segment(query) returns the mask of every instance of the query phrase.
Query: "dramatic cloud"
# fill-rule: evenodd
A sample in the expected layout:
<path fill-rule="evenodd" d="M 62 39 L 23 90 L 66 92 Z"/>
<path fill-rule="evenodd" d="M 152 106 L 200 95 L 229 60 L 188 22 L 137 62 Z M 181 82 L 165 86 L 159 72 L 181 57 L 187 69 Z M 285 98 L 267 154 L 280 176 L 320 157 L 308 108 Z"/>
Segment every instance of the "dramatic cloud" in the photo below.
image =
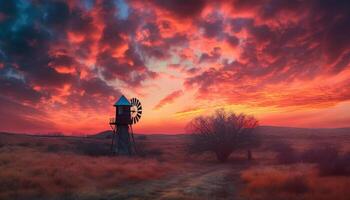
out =
<path fill-rule="evenodd" d="M 200 14 L 204 7 L 205 7 L 206 1 L 204 0 L 171 0 L 167 1 L 157 0 L 155 2 L 156 5 L 174 15 L 180 18 L 185 18 L 194 17 Z"/>
<path fill-rule="evenodd" d="M 139 97 L 144 104 L 145 114 L 142 118 L 142 126 L 155 127 L 155 121 L 162 120 L 174 121 L 181 111 L 194 114 L 205 111 L 206 107 L 223 107 L 242 106 L 251 110 L 265 110 L 263 117 L 270 114 L 266 108 L 274 108 L 274 114 L 290 109 L 306 112 L 311 109 L 331 109 L 350 100 L 348 85 L 350 81 L 350 2 L 346 0 L 312 0 L 308 1 L 290 0 L 286 1 L 272 0 L 241 0 L 219 1 L 195 0 L 144 1 L 124 0 L 113 1 L 101 0 L 91 1 L 87 0 L 77 1 L 56 0 L 44 1 L 10 1 L 0 1 L 0 98 L 3 103 L 1 114 L 9 113 L 5 125 L 0 125 L 0 130 L 19 131 L 27 130 L 24 125 L 18 128 L 14 125 L 17 120 L 28 126 L 28 131 L 40 129 L 76 133 L 80 131 L 92 132 L 107 128 L 104 123 L 113 113 L 113 102 L 122 94 Z M 180 96 L 188 98 L 188 106 L 178 102 Z M 161 118 L 160 111 L 167 112 L 168 119 Z M 158 102 L 154 101 L 155 96 L 164 98 Z M 285 121 L 277 124 L 294 125 Z M 187 108 L 195 108 L 196 112 L 191 112 Z"/>
<path fill-rule="evenodd" d="M 159 103 L 153 108 L 155 109 L 159 109 L 167 104 L 169 104 L 175 101 L 175 100 L 183 95 L 183 91 L 182 90 L 179 90 L 175 91 L 169 94 L 165 97 L 159 101 Z"/>
<path fill-rule="evenodd" d="M 198 98 L 223 98 L 229 103 L 239 103 L 254 104 L 260 106 L 301 106 L 340 102 L 349 100 L 348 91 L 343 89 L 350 79 L 339 79 L 331 87 L 327 87 L 333 80 L 339 73 L 348 74 L 350 46 L 348 36 L 349 28 L 344 25 L 350 20 L 348 3 L 344 0 L 337 3 L 329 1 L 317 1 L 306 3 L 295 1 L 289 1 L 285 4 L 277 1 L 268 1 L 257 5 L 257 10 L 254 14 L 255 18 L 230 18 L 230 26 L 232 33 L 238 35 L 246 31 L 242 37 L 241 54 L 231 62 L 225 62 L 218 68 L 210 68 L 197 75 L 187 78 L 185 82 L 186 87 L 195 86 L 198 90 Z M 242 1 L 235 1 L 233 5 L 235 9 L 247 9 Z M 302 82 L 308 86 L 307 90 L 300 83 L 300 88 L 291 88 L 291 85 Z M 319 77 L 328 77 L 320 83 L 311 85 Z M 274 21 L 277 17 L 282 19 L 279 24 Z M 278 90 L 279 95 L 272 95 Z M 291 19 L 285 19 L 288 15 Z M 323 88 L 320 92 L 318 88 Z M 307 91 L 312 91 L 309 95 Z"/>

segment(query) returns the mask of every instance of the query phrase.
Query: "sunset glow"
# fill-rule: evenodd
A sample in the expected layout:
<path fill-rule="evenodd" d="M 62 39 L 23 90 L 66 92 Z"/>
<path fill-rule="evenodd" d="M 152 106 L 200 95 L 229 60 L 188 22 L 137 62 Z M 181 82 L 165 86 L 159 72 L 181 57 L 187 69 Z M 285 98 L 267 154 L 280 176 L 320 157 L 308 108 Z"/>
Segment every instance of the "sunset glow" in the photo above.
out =
<path fill-rule="evenodd" d="M 113 104 L 123 93 L 127 98 L 137 97 L 143 105 L 142 119 L 133 128 L 136 133 L 184 133 L 186 123 L 196 116 L 210 113 L 219 108 L 255 115 L 261 125 L 320 128 L 347 127 L 350 123 L 350 7 L 348 1 L 303 1 L 245 0 L 217 1 L 194 0 L 188 1 L 172 1 L 82 0 L 75 1 L 0 1 L 0 131 L 35 133 L 62 132 L 69 135 L 90 134 L 110 129 L 108 122 L 115 112 Z"/>

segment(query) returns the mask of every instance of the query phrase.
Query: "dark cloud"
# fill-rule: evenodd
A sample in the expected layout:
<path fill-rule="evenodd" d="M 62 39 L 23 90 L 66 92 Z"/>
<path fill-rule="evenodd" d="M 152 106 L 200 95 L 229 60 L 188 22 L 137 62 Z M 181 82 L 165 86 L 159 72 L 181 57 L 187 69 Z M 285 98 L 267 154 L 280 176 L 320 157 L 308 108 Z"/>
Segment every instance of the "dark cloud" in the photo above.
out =
<path fill-rule="evenodd" d="M 62 30 L 66 28 L 64 27 L 67 26 L 70 19 L 70 11 L 69 7 L 66 2 L 60 1 L 47 1 L 44 5 L 44 13 L 43 17 L 44 21 L 47 25 L 52 26 L 58 28 Z"/>
<path fill-rule="evenodd" d="M 295 81 L 311 81 L 321 75 L 330 76 L 342 72 L 350 66 L 350 42 L 348 35 L 350 15 L 348 1 L 311 1 L 307 2 L 295 1 L 260 1 L 252 8 L 248 8 L 244 1 L 234 1 L 234 8 L 244 10 L 255 10 L 256 18 L 235 18 L 230 20 L 231 33 L 226 33 L 226 39 L 228 43 L 230 34 L 237 34 L 245 31 L 248 36 L 241 41 L 233 39 L 233 47 L 239 43 L 240 54 L 234 62 L 224 62 L 221 68 L 211 68 L 189 78 L 184 82 L 187 87 L 194 86 L 198 87 L 198 95 L 200 99 L 210 95 L 217 97 L 221 94 L 221 98 L 234 102 L 249 102 L 258 99 L 265 98 L 264 105 L 270 105 L 289 106 L 293 105 L 300 106 L 313 103 L 318 105 L 328 102 L 338 102 L 348 100 L 347 92 L 341 89 L 345 85 L 343 81 L 337 85 L 337 89 L 329 88 L 324 89 L 324 94 L 302 95 L 304 91 L 296 94 L 291 94 L 288 90 L 288 84 Z M 277 100 L 267 99 L 260 94 L 276 84 L 286 84 L 285 96 L 281 95 Z M 240 97 L 233 97 L 240 94 Z M 275 19 L 285 19 L 279 21 Z"/>
<path fill-rule="evenodd" d="M 216 47 L 208 54 L 209 53 L 204 53 L 200 56 L 199 63 L 206 62 L 216 62 L 221 56 L 221 49 L 220 47 Z"/>
<path fill-rule="evenodd" d="M 112 87 L 106 84 L 106 82 L 98 78 L 91 78 L 93 79 L 86 80 L 82 80 L 81 85 L 81 87 L 86 94 L 91 95 L 110 96 L 116 95 L 121 92 L 116 90 Z"/>
<path fill-rule="evenodd" d="M 93 23 L 93 18 L 82 10 L 77 8 L 74 8 L 71 13 L 70 15 L 69 26 L 70 26 L 69 29 L 74 32 L 77 32 L 83 34 L 91 33 L 94 29 L 95 27 Z"/>
<path fill-rule="evenodd" d="M 160 31 L 156 23 L 147 23 L 147 24 L 143 26 L 143 30 L 149 31 L 148 32 L 149 34 L 147 38 L 145 38 L 145 40 L 150 42 L 153 43 L 157 41 L 161 38 Z"/>
<path fill-rule="evenodd" d="M 41 93 L 34 90 L 22 80 L 12 77 L 6 77 L 6 75 L 2 75 L 1 77 L 0 75 L 0 88 L 1 96 L 4 96 L 15 101 L 22 102 L 24 102 L 32 104 L 37 104 L 40 100 L 42 96 L 42 94 Z"/>
<path fill-rule="evenodd" d="M 55 106 L 62 108 L 70 108 L 74 109 L 78 108 L 82 110 L 89 109 L 87 110 L 91 109 L 103 112 L 107 105 L 111 103 L 109 99 L 119 97 L 122 93 L 117 89 L 109 85 L 101 79 L 97 77 L 93 77 L 89 79 L 84 79 L 75 84 L 73 88 L 71 88 L 70 93 L 67 97 L 67 102 L 64 104 L 58 104 Z"/>
<path fill-rule="evenodd" d="M 166 1 L 160 0 L 156 0 L 155 2 L 157 6 L 166 10 L 180 18 L 185 18 L 194 17 L 200 14 L 206 4 L 206 0 L 172 0 Z"/>
<path fill-rule="evenodd" d="M 254 24 L 254 19 L 248 18 L 234 18 L 230 20 L 229 24 L 232 32 L 236 33 L 240 32 L 243 28 L 250 27 Z"/>
<path fill-rule="evenodd" d="M 265 99 L 264 105 L 269 103 L 281 106 L 292 105 L 302 105 L 304 100 L 317 103 L 329 101 L 343 101 L 348 99 L 348 90 L 341 90 L 342 84 L 337 85 L 336 89 L 339 94 L 335 94 L 335 89 L 325 88 L 334 98 L 320 94 L 300 97 L 304 93 L 284 91 L 281 103 L 266 98 L 262 94 L 268 92 L 268 89 L 277 85 L 284 85 L 287 91 L 290 83 L 315 81 L 318 77 L 329 77 L 341 75 L 349 68 L 350 58 L 350 3 L 346 0 L 312 0 L 308 1 L 290 0 L 240 0 L 209 2 L 203 0 L 183 1 L 126 1 L 128 12 L 121 17 L 122 9 L 113 1 L 93 1 L 90 5 L 82 1 L 56 1 L 0 1 L 0 98 L 6 100 L 5 104 L 20 107 L 18 113 L 26 117 L 18 116 L 23 122 L 29 123 L 29 113 L 38 111 L 36 107 L 65 109 L 77 106 L 83 109 L 102 109 L 105 103 L 120 93 L 119 87 L 139 89 L 145 81 L 155 79 L 158 75 L 149 65 L 155 62 L 168 63 L 180 63 L 174 69 L 184 75 L 186 89 L 195 86 L 201 98 L 209 94 L 228 101 L 253 101 L 260 98 Z M 38 125 L 44 113 L 37 113 L 33 124 Z M 287 101 L 288 96 L 296 100 Z M 27 110 L 29 104 L 33 106 Z"/>
<path fill-rule="evenodd" d="M 233 47 L 237 47 L 239 44 L 239 40 L 236 36 L 232 35 L 227 35 L 226 37 L 226 41 Z"/>
<path fill-rule="evenodd" d="M 125 62 L 121 62 L 110 54 L 112 53 L 107 51 L 101 53 L 97 59 L 97 63 L 102 69 L 102 74 L 106 79 L 111 80 L 117 78 L 121 80 L 131 86 L 140 86 L 143 81 L 147 79 L 154 79 L 157 75 L 156 73 L 150 70 L 144 65 L 144 61 L 134 47 L 130 44 L 130 48 L 125 52 L 125 56 L 132 61 L 132 64 Z"/>
<path fill-rule="evenodd" d="M 64 53 L 60 53 L 56 55 L 55 55 L 51 58 L 51 62 L 48 64 L 51 66 L 62 66 L 73 67 L 77 65 L 77 62 L 75 58 L 71 56 Z"/>
<path fill-rule="evenodd" d="M 281 1 L 275 0 L 271 0 L 265 3 L 261 8 L 260 12 L 262 17 L 265 19 L 274 19 L 275 17 L 279 17 L 279 14 L 282 14 L 286 12 L 291 12 L 295 13 L 299 12 L 303 10 L 303 6 L 300 0 L 289 0 Z"/>
<path fill-rule="evenodd" d="M 143 53 L 150 58 L 154 58 L 162 60 L 166 59 L 171 57 L 171 52 L 172 48 L 184 46 L 187 44 L 188 40 L 187 35 L 183 34 L 176 34 L 172 36 L 164 38 L 162 37 L 158 37 L 155 44 L 151 45 L 152 46 L 146 45 L 141 45 L 140 48 L 141 48 Z"/>
<path fill-rule="evenodd" d="M 222 19 L 214 19 L 210 20 L 205 20 L 200 23 L 200 26 L 203 28 L 204 32 L 204 36 L 208 38 L 210 38 L 219 37 L 223 30 L 223 26 L 224 26 Z"/>
<path fill-rule="evenodd" d="M 140 45 L 135 43 L 135 32 L 141 25 L 140 16 L 133 12 L 124 19 L 117 18 L 118 10 L 112 1 L 103 1 L 95 2 L 89 10 L 78 2 L 58 1 L 0 1 L 0 98 L 6 100 L 6 104 L 11 105 L 11 120 L 17 118 L 19 122 L 34 128 L 46 127 L 45 123 L 40 127 L 42 118 L 49 109 L 55 108 L 61 111 L 77 108 L 92 110 L 102 110 L 113 97 L 121 94 L 118 88 L 111 86 L 108 82 L 117 79 L 133 87 L 141 86 L 143 81 L 154 78 L 158 75 L 146 67 L 144 61 L 138 49 Z M 123 53 L 124 58 L 116 57 L 112 54 L 122 45 L 127 45 L 127 50 Z M 10 112 L 8 108 L 1 111 Z M 16 104 L 18 109 L 13 108 Z"/>

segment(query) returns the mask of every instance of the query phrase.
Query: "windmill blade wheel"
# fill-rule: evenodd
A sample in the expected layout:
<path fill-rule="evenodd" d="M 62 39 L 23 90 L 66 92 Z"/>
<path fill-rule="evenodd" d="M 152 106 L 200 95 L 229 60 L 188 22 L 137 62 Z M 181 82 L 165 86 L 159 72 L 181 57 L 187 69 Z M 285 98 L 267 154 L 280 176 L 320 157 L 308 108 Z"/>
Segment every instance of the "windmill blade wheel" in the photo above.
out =
<path fill-rule="evenodd" d="M 142 114 L 142 106 L 140 101 L 136 98 L 132 98 L 131 100 L 130 98 L 131 107 L 132 105 L 131 110 L 131 120 L 132 124 L 136 124 L 140 119 Z"/>

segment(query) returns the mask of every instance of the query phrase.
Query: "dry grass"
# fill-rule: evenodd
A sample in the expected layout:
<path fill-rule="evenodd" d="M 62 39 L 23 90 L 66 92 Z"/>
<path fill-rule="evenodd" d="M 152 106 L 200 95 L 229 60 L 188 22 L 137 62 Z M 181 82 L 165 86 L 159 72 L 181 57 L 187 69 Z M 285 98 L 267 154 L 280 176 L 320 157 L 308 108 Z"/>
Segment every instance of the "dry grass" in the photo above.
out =
<path fill-rule="evenodd" d="M 164 189 L 170 187 L 168 191 L 174 191 L 174 197 L 179 197 L 181 191 L 195 190 L 205 199 L 205 194 L 212 192 L 205 188 L 214 188 L 220 192 L 222 181 L 216 173 L 229 172 L 238 175 L 233 178 L 225 177 L 231 182 L 233 190 L 242 189 L 241 194 L 247 199 L 256 200 L 260 199 L 321 200 L 347 200 L 350 195 L 350 176 L 344 176 L 348 174 L 350 155 L 345 154 L 350 150 L 350 137 L 319 137 L 305 138 L 281 136 L 264 137 L 263 146 L 253 150 L 253 161 L 246 162 L 246 151 L 238 152 L 230 158 L 231 162 L 224 165 L 216 165 L 211 155 L 193 156 L 186 155 L 185 147 L 189 139 L 186 135 L 171 136 L 157 135 L 150 135 L 135 141 L 148 154 L 144 157 L 125 158 L 108 156 L 110 145 L 110 139 L 63 137 L 43 137 L 20 135 L 0 134 L 0 200 L 7 199 L 109 199 L 108 194 L 122 194 L 113 199 L 123 199 L 129 195 L 129 191 L 139 191 L 138 197 L 153 199 L 164 193 Z M 325 148 L 318 149 L 314 147 L 325 147 L 324 141 L 338 148 L 337 154 Z M 326 157 L 335 158 L 332 162 L 322 162 Z M 245 169 L 240 176 L 244 183 L 239 180 L 240 169 Z M 180 175 L 180 182 L 173 181 Z M 325 169 L 319 164 L 333 164 L 323 165 Z M 324 170 L 330 173 L 323 174 Z M 136 197 L 130 194 L 131 199 Z M 231 185 L 225 182 L 225 186 Z M 171 185 L 164 185 L 165 182 Z"/>
<path fill-rule="evenodd" d="M 29 149 L 17 149 L 1 148 L 0 153 L 0 199 L 33 199 L 64 198 L 71 196 L 91 193 L 98 193 L 115 187 L 123 183 L 144 180 L 157 179 L 165 175 L 175 167 L 168 163 L 161 163 L 152 159 L 103 157 L 92 157 L 80 155 L 60 153 L 49 153 L 41 152 Z"/>
<path fill-rule="evenodd" d="M 272 200 L 350 200 L 350 191 L 348 187 L 350 184 L 350 153 L 349 136 L 335 134 L 321 136 L 315 135 L 311 137 L 294 137 L 294 135 L 278 135 L 264 138 L 263 147 L 259 149 L 256 157 L 255 164 L 241 173 L 241 179 L 245 182 L 245 186 L 241 193 L 244 198 L 254 200 L 263 200 L 267 199 Z"/>
<path fill-rule="evenodd" d="M 317 168 L 311 164 L 294 164 L 290 165 L 280 165 L 260 166 L 256 166 L 242 172 L 241 177 L 246 184 L 246 188 L 242 192 L 243 197 L 254 200 L 272 199 L 270 200 L 285 199 L 296 200 L 303 199 L 307 200 L 311 199 L 324 200 L 331 200 L 335 199 L 340 200 L 348 200 L 350 196 L 350 192 L 347 187 L 350 183 L 350 178 L 346 177 L 337 177 L 331 176 L 327 177 L 319 176 Z"/>

